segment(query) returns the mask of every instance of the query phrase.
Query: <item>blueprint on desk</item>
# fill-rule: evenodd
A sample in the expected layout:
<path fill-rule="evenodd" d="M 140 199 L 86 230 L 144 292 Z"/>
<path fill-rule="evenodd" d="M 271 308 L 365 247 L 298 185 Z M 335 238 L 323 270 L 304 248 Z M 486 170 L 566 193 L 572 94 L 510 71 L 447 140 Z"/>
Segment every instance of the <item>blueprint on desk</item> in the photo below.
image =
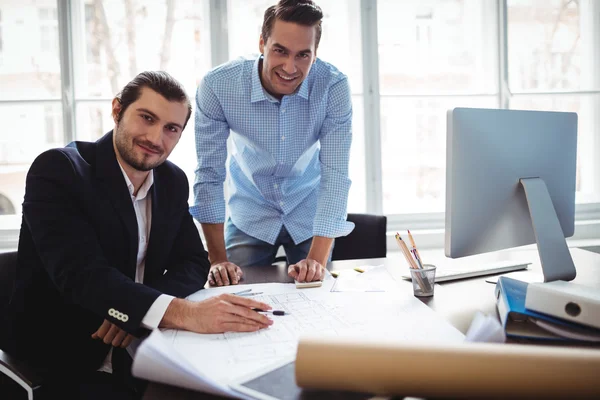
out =
<path fill-rule="evenodd" d="M 250 333 L 198 334 L 184 331 L 164 330 L 160 336 L 153 333 L 150 339 L 163 340 L 157 347 L 171 348 L 174 359 L 167 362 L 152 354 L 152 341 L 147 340 L 140 346 L 136 358 L 144 358 L 145 369 L 152 369 L 145 363 L 152 363 L 152 356 L 159 361 L 150 376 L 148 372 L 139 373 L 141 362 L 137 362 L 138 372 L 134 361 L 134 375 L 150 380 L 162 381 L 160 371 L 166 367 L 173 368 L 181 360 L 182 372 L 193 375 L 193 371 L 197 372 L 200 386 L 190 387 L 187 382 L 178 382 L 180 386 L 222 394 L 229 394 L 228 384 L 267 365 L 294 358 L 300 336 L 304 334 L 316 334 L 326 336 L 359 336 L 363 338 L 394 338 L 400 341 L 455 342 L 464 340 L 465 336 L 420 301 L 414 297 L 411 285 L 401 286 L 394 292 L 331 292 L 331 285 L 310 289 L 297 289 L 294 284 L 269 283 L 218 288 L 203 290 L 189 297 L 192 301 L 199 301 L 223 293 L 232 293 L 249 287 L 257 294 L 251 298 L 270 304 L 273 308 L 287 311 L 285 316 L 269 316 L 275 322 L 269 328 Z"/>

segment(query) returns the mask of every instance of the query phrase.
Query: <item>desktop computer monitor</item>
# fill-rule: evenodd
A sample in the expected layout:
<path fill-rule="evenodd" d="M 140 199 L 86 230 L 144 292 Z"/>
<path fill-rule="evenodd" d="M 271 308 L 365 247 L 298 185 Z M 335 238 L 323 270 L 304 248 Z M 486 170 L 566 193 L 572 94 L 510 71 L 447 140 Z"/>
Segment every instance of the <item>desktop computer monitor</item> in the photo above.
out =
<path fill-rule="evenodd" d="M 575 269 L 565 239 L 574 234 L 577 132 L 577 114 L 569 112 L 550 112 L 495 109 L 456 108 L 447 112 L 447 134 L 445 238 L 445 252 L 447 257 L 456 258 L 530 244 L 537 243 L 545 281 L 575 279 Z"/>

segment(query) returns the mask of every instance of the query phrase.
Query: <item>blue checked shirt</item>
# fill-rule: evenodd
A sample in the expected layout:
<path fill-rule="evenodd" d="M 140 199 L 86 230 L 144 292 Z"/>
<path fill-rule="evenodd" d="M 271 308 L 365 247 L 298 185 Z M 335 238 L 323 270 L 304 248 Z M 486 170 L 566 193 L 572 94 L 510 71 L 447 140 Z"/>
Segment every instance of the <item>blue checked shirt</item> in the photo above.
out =
<path fill-rule="evenodd" d="M 233 224 L 247 234 L 274 245 L 283 225 L 296 244 L 316 236 L 335 238 L 349 234 L 355 225 L 346 221 L 347 199 L 351 182 L 348 175 L 352 114 L 351 96 L 347 77 L 330 64 L 317 59 L 306 78 L 295 93 L 277 100 L 264 91 L 259 76 L 259 57 L 254 59 L 241 58 L 217 67 L 206 75 L 198 87 L 196 98 L 195 134 L 198 163 L 194 187 L 195 205 L 190 208 L 191 213 L 200 223 L 223 223 L 225 219 L 225 205 L 223 185 L 226 176 L 227 140 L 231 132 L 233 147 L 229 165 L 229 211 Z"/>

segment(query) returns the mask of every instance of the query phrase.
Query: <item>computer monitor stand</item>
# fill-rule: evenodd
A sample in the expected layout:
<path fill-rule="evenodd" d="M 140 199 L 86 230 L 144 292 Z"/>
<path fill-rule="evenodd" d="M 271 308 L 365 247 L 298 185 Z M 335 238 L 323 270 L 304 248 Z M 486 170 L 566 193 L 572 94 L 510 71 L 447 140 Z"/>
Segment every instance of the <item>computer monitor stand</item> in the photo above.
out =
<path fill-rule="evenodd" d="M 535 177 L 533 178 L 521 178 L 520 182 L 524 188 L 533 226 L 544 277 L 544 282 L 548 282 L 558 280 L 569 281 L 574 279 L 576 275 L 576 270 L 571 256 L 559 221 L 545 182 L 540 178 Z"/>

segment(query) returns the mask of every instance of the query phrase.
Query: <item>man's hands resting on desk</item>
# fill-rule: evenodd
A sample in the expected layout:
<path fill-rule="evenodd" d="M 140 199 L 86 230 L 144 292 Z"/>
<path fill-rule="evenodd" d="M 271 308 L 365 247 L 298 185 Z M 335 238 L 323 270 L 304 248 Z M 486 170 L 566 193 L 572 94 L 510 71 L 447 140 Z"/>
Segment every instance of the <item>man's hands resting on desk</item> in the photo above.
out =
<path fill-rule="evenodd" d="M 159 326 L 163 328 L 180 329 L 200 333 L 220 333 L 232 331 L 239 332 L 250 332 L 269 327 L 274 322 L 251 308 L 255 308 L 266 311 L 272 309 L 269 305 L 252 299 L 229 294 L 222 294 L 200 302 L 194 302 L 177 298 L 172 300 Z"/>
<path fill-rule="evenodd" d="M 325 266 L 330 254 L 334 239 L 320 236 L 314 236 L 311 245 L 307 258 L 289 266 L 288 269 L 288 275 L 299 282 L 310 282 L 324 279 L 325 275 Z"/>
<path fill-rule="evenodd" d="M 243 274 L 241 268 L 235 264 L 227 261 L 223 262 L 217 263 L 211 266 L 208 278 L 210 286 L 221 286 L 234 285 L 238 284 Z"/>
<path fill-rule="evenodd" d="M 298 264 L 293 264 L 288 267 L 288 275 L 294 279 L 299 282 L 309 282 L 321 280 L 325 277 L 325 268 L 318 262 L 314 260 L 310 259 L 304 259 L 297 263 Z"/>

